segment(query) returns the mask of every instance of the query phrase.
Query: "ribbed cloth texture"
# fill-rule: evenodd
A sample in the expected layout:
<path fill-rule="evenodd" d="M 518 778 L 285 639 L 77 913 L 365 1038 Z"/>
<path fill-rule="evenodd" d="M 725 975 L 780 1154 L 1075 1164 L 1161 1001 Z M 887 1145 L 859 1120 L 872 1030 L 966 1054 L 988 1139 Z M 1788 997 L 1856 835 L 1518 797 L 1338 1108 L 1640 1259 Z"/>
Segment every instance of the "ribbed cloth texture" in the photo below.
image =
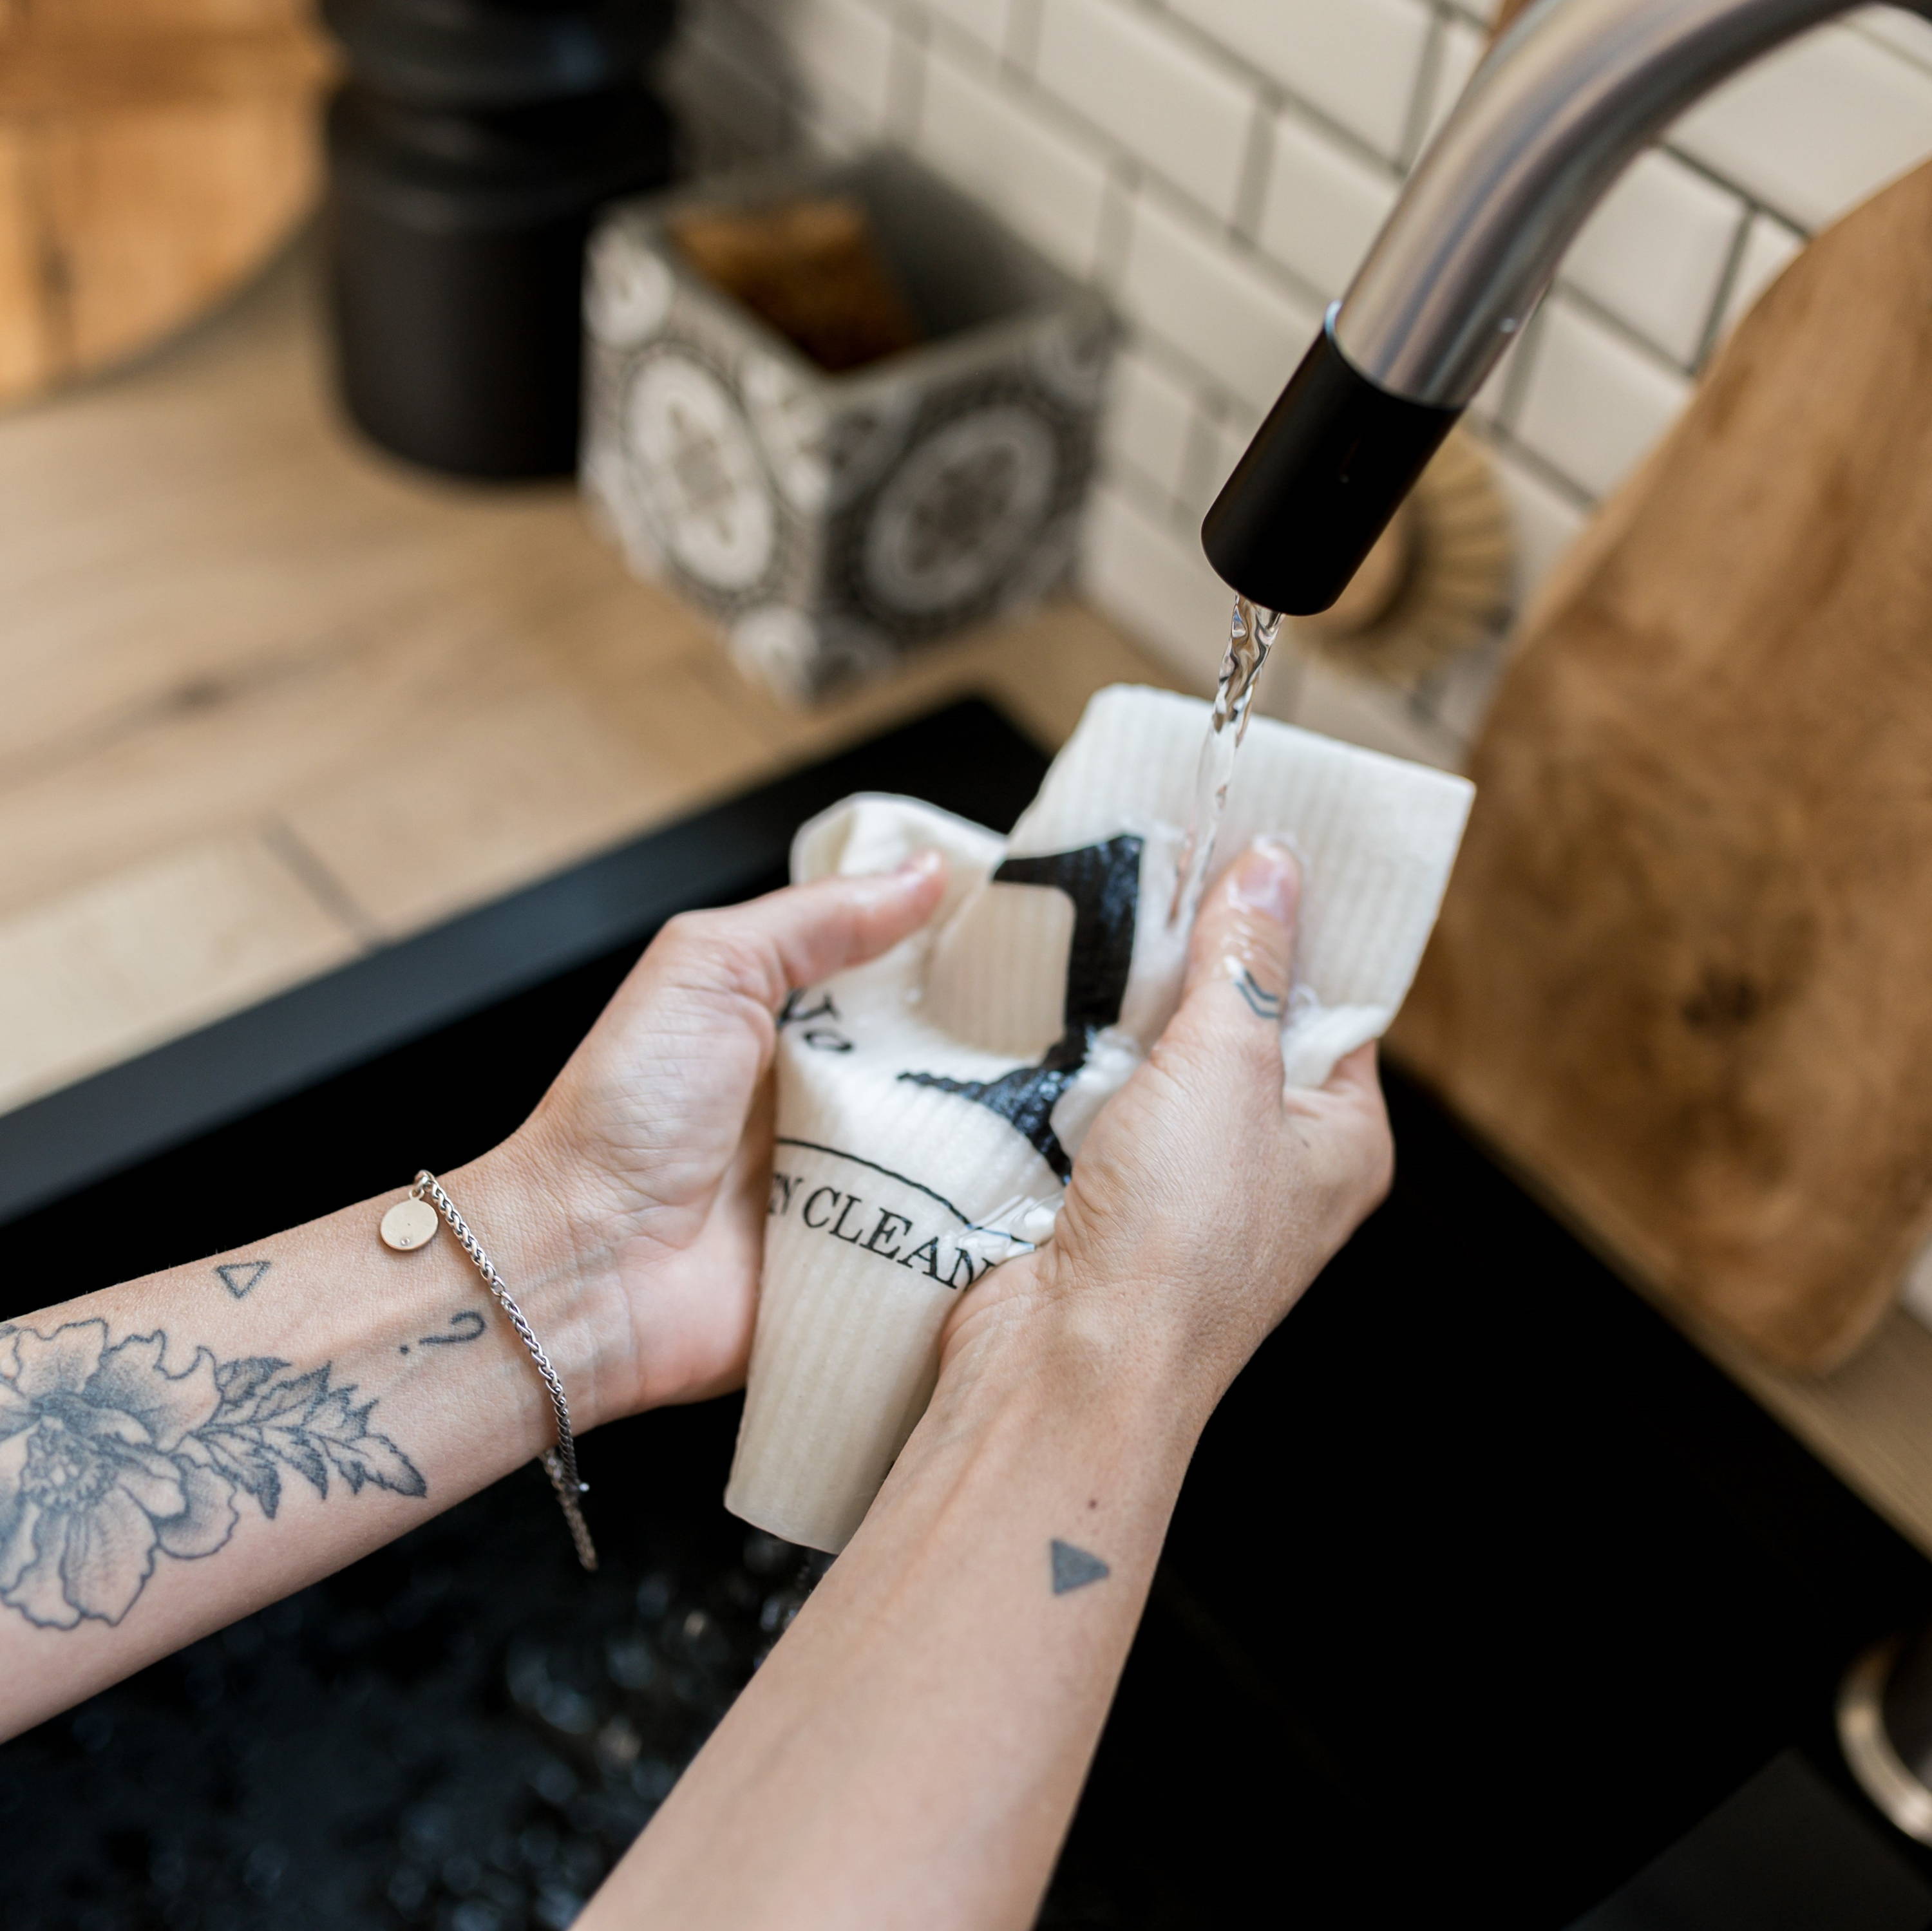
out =
<path fill-rule="evenodd" d="M 1097 1108 L 1130 1075 L 1172 1012 L 1187 936 L 1166 922 L 1209 711 L 1194 699 L 1118 686 L 1096 694 L 1009 841 L 912 799 L 862 795 L 808 823 L 794 847 L 794 878 L 883 871 L 927 846 L 945 851 L 951 870 L 945 901 L 927 928 L 883 958 L 796 996 L 779 1032 L 778 1128 L 762 1292 L 743 1422 L 725 1502 L 736 1514 L 790 1540 L 834 1551 L 848 1540 L 931 1396 L 943 1324 L 970 1282 L 1048 1231 L 1066 1166 Z M 1384 1030 L 1407 989 L 1436 914 L 1472 793 L 1466 781 L 1259 719 L 1241 751 L 1216 854 L 1218 871 L 1258 832 L 1286 836 L 1302 859 L 1304 884 L 1293 1013 L 1283 1034 L 1284 1075 L 1292 1084 L 1319 1084 L 1341 1054 Z"/>

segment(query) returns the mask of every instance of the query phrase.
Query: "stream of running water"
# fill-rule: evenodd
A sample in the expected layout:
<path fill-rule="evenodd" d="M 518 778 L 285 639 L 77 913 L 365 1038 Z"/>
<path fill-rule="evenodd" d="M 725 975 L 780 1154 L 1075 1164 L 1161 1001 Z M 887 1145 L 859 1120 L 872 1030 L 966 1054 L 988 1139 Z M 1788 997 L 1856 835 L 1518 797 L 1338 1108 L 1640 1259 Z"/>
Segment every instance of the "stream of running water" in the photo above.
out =
<path fill-rule="evenodd" d="M 1228 646 L 1221 667 L 1212 713 L 1196 768 L 1195 790 L 1168 915 L 1170 925 L 1193 915 L 1209 873 L 1236 758 L 1246 726 L 1258 678 L 1279 633 L 1282 616 L 1238 596 L 1234 605 Z"/>

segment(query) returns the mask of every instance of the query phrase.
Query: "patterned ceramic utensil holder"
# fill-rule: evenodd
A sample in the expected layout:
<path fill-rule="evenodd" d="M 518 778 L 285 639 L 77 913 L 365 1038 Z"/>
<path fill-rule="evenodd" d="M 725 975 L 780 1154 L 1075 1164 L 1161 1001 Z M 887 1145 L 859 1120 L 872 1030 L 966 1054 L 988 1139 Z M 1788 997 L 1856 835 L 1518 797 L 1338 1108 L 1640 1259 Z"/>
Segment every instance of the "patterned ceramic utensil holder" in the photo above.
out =
<path fill-rule="evenodd" d="M 758 173 L 616 205 L 598 224 L 586 273 L 586 395 L 582 483 L 640 572 L 668 581 L 721 621 L 739 667 L 785 698 L 804 701 L 890 666 L 924 641 L 1038 600 L 1067 577 L 1094 460 L 1097 414 L 1117 328 L 1100 298 L 1057 271 L 986 214 L 896 152 L 878 151 L 854 161 Z M 926 338 L 921 345 L 844 374 L 830 374 L 685 263 L 666 232 L 667 220 L 696 206 L 754 207 L 821 193 L 856 197 Z"/>

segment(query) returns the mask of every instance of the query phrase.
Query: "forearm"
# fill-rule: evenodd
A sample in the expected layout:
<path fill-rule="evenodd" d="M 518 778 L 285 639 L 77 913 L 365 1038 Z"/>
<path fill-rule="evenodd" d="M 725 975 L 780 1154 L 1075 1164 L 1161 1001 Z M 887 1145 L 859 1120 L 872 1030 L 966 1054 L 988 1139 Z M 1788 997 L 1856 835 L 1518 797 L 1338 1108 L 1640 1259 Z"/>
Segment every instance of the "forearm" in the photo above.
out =
<path fill-rule="evenodd" d="M 337 1569 L 502 1475 L 553 1439 L 550 1408 L 532 1363 L 447 1230 L 415 1252 L 392 1252 L 378 1238 L 380 1219 L 401 1190 L 250 1246 L 52 1306 L 0 1329 L 0 1735 L 12 1734 L 204 1633 Z M 446 1180 L 513 1286 L 588 1426 L 596 1414 L 590 1331 L 598 1284 L 563 1226 L 545 1217 L 517 1154 L 502 1150 Z"/>
<path fill-rule="evenodd" d="M 0 1324 L 0 1737 L 62 1708 L 182 1644 L 344 1564 L 498 1477 L 554 1441 L 554 1417 L 534 1366 L 448 1231 L 412 1253 L 386 1249 L 377 1228 L 400 1190 L 257 1244 Z M 777 1014 L 791 985 L 808 984 L 899 942 L 933 909 L 943 869 L 928 859 L 878 879 L 852 878 L 670 922 L 521 1129 L 480 1162 L 444 1176 L 451 1195 L 499 1266 L 563 1381 L 575 1427 L 735 1387 L 748 1349 L 765 1196 L 769 1127 L 758 1111 Z"/>
<path fill-rule="evenodd" d="M 1206 1408 L 1164 1375 L 1079 1339 L 1005 1354 L 943 1387 L 862 1529 L 582 1921 L 587 1931 L 674 1923 L 682 1927 L 917 1927 L 922 1931 L 1030 1924 L 1081 1786 L 1142 1610 L 1173 1502 Z"/>

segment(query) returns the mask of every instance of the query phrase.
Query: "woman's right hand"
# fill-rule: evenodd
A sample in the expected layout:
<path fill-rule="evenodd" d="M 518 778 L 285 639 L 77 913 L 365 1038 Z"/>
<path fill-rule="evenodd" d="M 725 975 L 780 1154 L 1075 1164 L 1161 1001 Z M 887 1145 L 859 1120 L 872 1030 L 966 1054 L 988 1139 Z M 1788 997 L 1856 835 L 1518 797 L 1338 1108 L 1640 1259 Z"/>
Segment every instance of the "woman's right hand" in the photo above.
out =
<path fill-rule="evenodd" d="M 1284 1093 L 1277 1021 L 1263 1010 L 1289 987 L 1295 871 L 1285 852 L 1248 855 L 1202 907 L 1183 1002 L 1150 1060 L 1103 1109 L 1081 1147 L 1055 1237 L 1041 1252 L 994 1268 L 962 1297 L 946 1337 L 939 1387 L 862 1526 L 584 1920 L 587 1927 L 921 1927 L 921 1931 L 974 1931 L 1032 1924 L 1132 1639 L 1198 1429 L 1226 1384 L 1387 1186 L 1390 1141 L 1369 1050 L 1353 1057 L 1319 1092 Z"/>
<path fill-rule="evenodd" d="M 1144 1064 L 1102 1110 L 1083 1143 L 1052 1241 L 1036 1253 L 995 1269 L 966 1296 L 947 1333 L 946 1375 L 974 1375 L 994 1362 L 1038 1360 L 1042 1344 L 1076 1346 L 1103 1375 L 1144 1369 L 1207 1414 L 1246 1361 L 1389 1187 L 1394 1155 L 1371 1044 L 1347 1056 L 1321 1089 L 1285 1090 L 1277 1017 L 1290 989 L 1300 874 L 1286 846 L 1257 840 L 1202 901 L 1180 1005 Z"/>

